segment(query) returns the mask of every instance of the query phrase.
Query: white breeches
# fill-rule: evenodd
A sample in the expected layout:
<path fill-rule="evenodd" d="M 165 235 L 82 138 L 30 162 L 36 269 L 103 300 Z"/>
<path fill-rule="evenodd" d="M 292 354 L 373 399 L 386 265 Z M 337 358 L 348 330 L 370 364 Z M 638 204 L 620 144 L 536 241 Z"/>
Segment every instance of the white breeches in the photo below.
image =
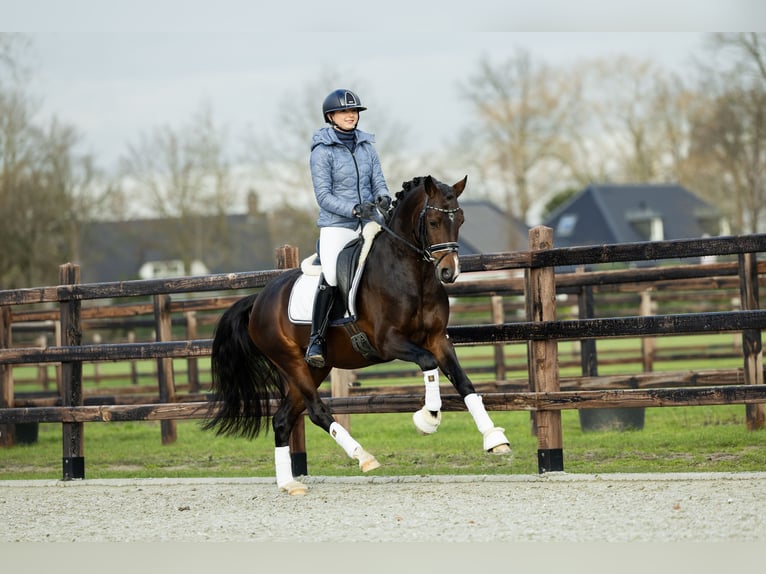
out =
<path fill-rule="evenodd" d="M 359 235 L 359 230 L 340 227 L 322 227 L 320 231 L 319 252 L 324 278 L 327 283 L 332 286 L 337 286 L 337 257 L 342 248 Z"/>

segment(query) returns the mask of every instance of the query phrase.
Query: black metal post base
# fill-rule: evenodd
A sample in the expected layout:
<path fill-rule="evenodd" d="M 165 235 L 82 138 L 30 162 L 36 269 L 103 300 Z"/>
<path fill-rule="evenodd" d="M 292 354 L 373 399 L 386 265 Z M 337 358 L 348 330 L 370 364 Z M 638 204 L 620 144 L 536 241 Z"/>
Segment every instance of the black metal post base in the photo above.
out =
<path fill-rule="evenodd" d="M 564 470 L 563 459 L 563 449 L 560 448 L 556 449 L 538 449 L 538 469 L 540 474 L 551 472 L 562 471 Z"/>
<path fill-rule="evenodd" d="M 76 479 L 85 479 L 85 474 L 84 457 L 63 457 L 63 480 L 66 481 Z"/>

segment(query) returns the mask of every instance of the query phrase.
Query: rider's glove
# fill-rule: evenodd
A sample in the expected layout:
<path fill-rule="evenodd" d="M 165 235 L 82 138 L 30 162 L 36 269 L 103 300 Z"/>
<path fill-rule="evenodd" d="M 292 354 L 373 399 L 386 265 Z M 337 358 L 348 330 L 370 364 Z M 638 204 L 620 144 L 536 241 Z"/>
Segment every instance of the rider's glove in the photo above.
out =
<path fill-rule="evenodd" d="M 391 206 L 392 201 L 390 195 L 381 195 L 376 198 L 377 207 L 380 211 L 385 212 L 389 210 Z"/>
<path fill-rule="evenodd" d="M 353 215 L 358 218 L 363 219 L 371 219 L 373 215 L 375 207 L 374 203 L 368 202 L 363 202 L 365 203 L 355 205 L 353 211 Z"/>

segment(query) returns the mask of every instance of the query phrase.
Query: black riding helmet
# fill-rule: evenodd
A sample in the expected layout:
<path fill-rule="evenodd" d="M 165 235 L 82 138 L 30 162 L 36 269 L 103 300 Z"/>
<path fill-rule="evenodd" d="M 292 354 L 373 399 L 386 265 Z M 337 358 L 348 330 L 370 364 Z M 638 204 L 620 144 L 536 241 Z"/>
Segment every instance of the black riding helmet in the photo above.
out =
<path fill-rule="evenodd" d="M 336 89 L 327 96 L 324 101 L 322 107 L 324 119 L 326 123 L 332 123 L 326 114 L 333 112 L 350 109 L 355 109 L 361 112 L 368 108 L 362 106 L 360 98 L 352 91 L 344 89 Z"/>

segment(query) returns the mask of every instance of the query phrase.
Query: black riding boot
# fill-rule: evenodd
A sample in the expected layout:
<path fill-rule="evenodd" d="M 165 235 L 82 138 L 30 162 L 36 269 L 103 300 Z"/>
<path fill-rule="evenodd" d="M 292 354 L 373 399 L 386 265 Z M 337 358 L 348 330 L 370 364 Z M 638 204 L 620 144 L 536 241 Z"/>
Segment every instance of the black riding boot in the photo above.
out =
<path fill-rule="evenodd" d="M 306 362 L 313 367 L 325 367 L 325 336 L 329 321 L 329 315 L 334 301 L 335 293 L 337 288 L 326 283 L 323 276 L 321 275 L 315 298 L 312 319 L 312 328 L 307 351 L 305 357 Z"/>

